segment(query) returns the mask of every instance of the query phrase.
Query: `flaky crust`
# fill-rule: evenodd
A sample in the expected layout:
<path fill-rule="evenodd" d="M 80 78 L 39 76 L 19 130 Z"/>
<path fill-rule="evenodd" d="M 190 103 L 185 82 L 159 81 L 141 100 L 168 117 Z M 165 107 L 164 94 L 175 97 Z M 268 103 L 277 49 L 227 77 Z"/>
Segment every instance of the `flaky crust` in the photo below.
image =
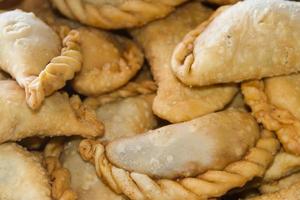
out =
<path fill-rule="evenodd" d="M 162 18 L 174 10 L 175 6 L 176 6 L 188 0 L 162 0 L 148 1 L 144 0 L 126 1 L 118 1 L 114 0 L 109 2 L 100 0 L 51 0 L 54 6 L 63 14 L 69 18 L 80 21 L 81 23 L 105 29 L 114 29 L 127 28 L 139 26 L 143 25 L 147 23 L 156 19 Z"/>
<path fill-rule="evenodd" d="M 81 70 L 82 62 L 82 56 L 81 52 L 79 32 L 75 30 L 71 30 L 63 40 L 63 47 L 61 51 L 61 55 L 53 58 L 50 62 L 40 74 L 36 77 L 32 79 L 25 88 L 27 104 L 33 109 L 38 109 L 41 105 L 45 97 L 50 95 L 59 89 L 63 88 L 68 80 L 73 79 L 75 73 Z"/>
<path fill-rule="evenodd" d="M 174 52 L 172 59 L 172 68 L 177 77 L 184 83 L 188 85 L 199 86 L 206 86 L 221 83 L 236 82 L 240 82 L 244 80 L 258 79 L 266 77 L 289 74 L 300 70 L 300 61 L 297 55 L 300 49 L 299 43 L 297 42 L 300 35 L 300 14 L 298 11 L 300 8 L 300 4 L 296 2 L 280 0 L 276 1 L 272 0 L 252 0 L 241 2 L 231 6 L 227 9 L 220 8 L 215 16 L 209 21 L 201 25 L 186 35 L 184 39 L 179 43 Z"/>
<path fill-rule="evenodd" d="M 293 154 L 300 155 L 300 121 L 293 115 L 287 110 L 282 108 L 277 107 L 269 102 L 268 98 L 265 93 L 264 82 L 262 81 L 250 81 L 242 84 L 242 91 L 244 95 L 246 103 L 249 105 L 252 110 L 252 115 L 256 118 L 258 122 L 263 124 L 266 129 L 270 130 L 275 131 L 277 135 L 285 150 L 286 151 Z"/>
<path fill-rule="evenodd" d="M 77 195 L 72 189 L 70 185 L 71 183 L 71 177 L 70 173 L 67 169 L 63 167 L 60 161 L 60 157 L 64 148 L 64 139 L 62 138 L 56 138 L 49 141 L 49 142 L 46 146 L 43 153 L 44 153 L 44 160 L 43 160 L 45 168 L 46 168 L 49 176 L 51 180 L 51 195 L 54 200 L 75 200 L 77 199 Z"/>
<path fill-rule="evenodd" d="M 72 82 L 73 88 L 79 93 L 88 96 L 95 96 L 112 91 L 126 84 L 138 71 L 142 66 L 144 58 L 141 51 L 134 42 L 122 36 L 92 28 L 82 27 L 77 29 L 81 36 L 80 43 L 81 43 L 83 58 L 83 66 L 81 71 L 77 74 Z"/>
<path fill-rule="evenodd" d="M 48 178 L 45 170 L 41 165 L 40 161 L 35 156 L 19 146 L 14 143 L 8 143 L 0 145 L 0 199 L 7 200 L 30 200 L 34 199 L 45 200 L 51 200 L 50 191 L 50 187 Z"/>
<path fill-rule="evenodd" d="M 80 98 L 76 96 L 69 98 L 67 94 L 57 92 L 45 99 L 44 103 L 38 111 L 32 111 L 27 105 L 25 99 L 25 92 L 15 81 L 9 80 L 0 81 L 0 106 L 1 110 L 0 115 L 1 120 L 0 123 L 0 143 L 7 141 L 16 141 L 27 137 L 38 136 L 80 135 L 84 137 L 94 137 L 103 135 L 104 129 L 102 123 L 97 120 L 95 112 L 91 110 L 82 104 Z"/>
<path fill-rule="evenodd" d="M 262 195 L 258 197 L 248 199 L 250 200 L 299 200 L 300 198 L 300 183 L 297 183 L 286 189 L 283 189 L 277 192 L 263 195 Z"/>
<path fill-rule="evenodd" d="M 208 18 L 212 14 L 212 10 L 205 7 L 198 2 L 191 2 L 179 8 L 171 15 L 164 19 L 153 22 L 139 29 L 130 32 L 136 41 L 140 43 L 151 66 L 151 70 L 158 87 L 157 95 L 154 101 L 153 108 L 154 113 L 160 117 L 174 123 L 178 122 L 187 121 L 199 116 L 200 116 L 222 109 L 234 96 L 237 91 L 236 86 L 232 85 L 198 88 L 194 88 L 188 87 L 181 83 L 173 74 L 171 70 L 170 61 L 173 50 L 179 41 L 183 38 L 186 33 Z"/>
<path fill-rule="evenodd" d="M 90 140 L 85 140 L 81 142 L 79 149 L 81 154 L 84 159 L 89 161 L 95 165 L 97 175 L 117 193 L 120 194 L 124 194 L 133 200 L 140 199 L 171 200 L 190 199 L 206 199 L 212 197 L 217 197 L 222 195 L 232 188 L 243 186 L 246 182 L 257 176 L 263 176 L 266 169 L 271 162 L 279 146 L 279 145 L 275 138 L 268 132 L 264 132 L 262 136 L 258 141 L 255 147 L 251 148 L 244 158 L 239 161 L 234 162 L 230 164 L 222 170 L 210 170 L 198 176 L 174 180 L 166 179 L 158 179 L 156 180 L 144 174 L 134 172 L 130 172 L 115 166 L 106 158 L 104 147 L 98 142 Z"/>

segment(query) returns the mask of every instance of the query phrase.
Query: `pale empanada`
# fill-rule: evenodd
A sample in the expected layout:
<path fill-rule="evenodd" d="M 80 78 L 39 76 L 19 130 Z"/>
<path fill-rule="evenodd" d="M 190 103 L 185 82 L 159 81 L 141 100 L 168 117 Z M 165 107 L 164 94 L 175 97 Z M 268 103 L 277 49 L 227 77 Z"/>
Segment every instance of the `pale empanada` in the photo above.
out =
<path fill-rule="evenodd" d="M 75 191 L 78 196 L 78 200 L 123 200 L 128 199 L 122 196 L 115 193 L 98 178 L 95 169 L 93 165 L 83 160 L 78 152 L 78 147 L 80 140 L 72 140 L 66 144 L 61 157 L 61 161 L 63 165 L 63 167 L 69 170 L 71 177 L 71 188 Z"/>
<path fill-rule="evenodd" d="M 300 155 L 300 86 L 299 88 L 300 80 L 300 74 L 295 74 L 293 75 L 283 76 L 268 78 L 263 81 L 251 81 L 242 84 L 242 91 L 245 97 L 245 100 L 252 110 L 253 115 L 257 118 L 257 120 L 270 130 L 275 131 L 285 150 L 286 151 L 295 154 Z"/>
<path fill-rule="evenodd" d="M 300 182 L 299 182 L 295 184 L 289 187 L 290 188 L 283 189 L 279 191 L 274 193 L 266 194 L 254 198 L 250 198 L 246 200 L 300 200 Z"/>
<path fill-rule="evenodd" d="M 0 52 L 0 67 L 14 78 L 15 78 L 21 87 L 25 88 L 26 92 L 26 99 L 29 106 L 34 109 L 39 108 L 45 96 L 48 96 L 65 85 L 65 81 L 73 78 L 75 72 L 81 69 L 81 56 L 79 42 L 79 36 L 78 32 L 74 31 L 69 32 L 63 41 L 63 48 L 61 49 L 60 39 L 56 33 L 48 26 L 33 14 L 24 12 L 19 10 L 15 10 L 2 13 L 0 13 L 0 43 L 1 47 Z"/>
<path fill-rule="evenodd" d="M 0 106 L 1 110 L 0 115 L 1 120 L 0 123 L 0 143 L 7 141 L 13 141 L 20 140 L 27 137 L 38 136 L 80 135 L 86 137 L 92 137 L 101 136 L 103 133 L 103 127 L 100 121 L 97 120 L 94 112 L 82 105 L 78 96 L 74 96 L 70 98 L 65 94 L 59 93 L 57 92 L 47 98 L 41 108 L 37 111 L 32 111 L 26 104 L 24 91 L 15 81 L 9 80 L 0 81 Z"/>
<path fill-rule="evenodd" d="M 141 51 L 134 42 L 122 36 L 120 36 L 107 32 L 91 28 L 82 27 L 77 29 L 80 34 L 80 39 L 83 57 L 83 64 L 82 69 L 75 77 L 73 81 L 73 88 L 79 93 L 88 96 L 96 96 L 116 89 L 126 84 L 137 72 L 141 68 L 144 59 Z"/>
<path fill-rule="evenodd" d="M 84 24 L 85 24 L 105 29 L 113 29 L 128 28 L 133 27 L 140 26 L 156 19 L 162 18 L 174 10 L 176 6 L 181 4 L 187 1 L 187 0 L 142 0 L 127 1 L 113 0 L 108 1 L 106 0 L 51 0 L 54 6 L 64 15 L 71 19 L 77 20 Z"/>
<path fill-rule="evenodd" d="M 105 149 L 99 142 L 91 140 L 85 140 L 80 143 L 79 149 L 83 158 L 95 164 L 97 173 L 116 193 L 126 195 L 131 199 L 179 200 L 184 199 L 206 199 L 223 195 L 230 189 L 243 186 L 246 182 L 257 176 L 262 176 L 273 159 L 274 155 L 279 147 L 279 143 L 269 131 L 263 131 L 261 136 L 257 122 L 247 113 L 233 110 L 206 115 L 188 122 L 170 125 L 136 136 L 115 140 L 107 145 Z"/>
<path fill-rule="evenodd" d="M 0 144 L 0 200 L 34 200 L 32 199 L 40 200 L 51 200 L 49 180 L 44 169 L 38 159 L 32 154 L 21 147 L 13 143 Z"/>
<path fill-rule="evenodd" d="M 140 43 L 144 50 L 146 57 L 150 63 L 154 78 L 157 82 L 158 86 L 157 96 L 154 100 L 153 109 L 158 116 L 171 122 L 176 122 L 187 121 L 194 118 L 223 108 L 233 97 L 237 91 L 237 87 L 230 85 L 199 88 L 191 88 L 184 85 L 174 76 L 171 70 L 170 61 L 173 50 L 178 42 L 179 42 L 186 33 L 208 18 L 212 14 L 212 10 L 208 9 L 198 2 L 191 2 L 179 8 L 171 15 L 164 19 L 153 22 L 146 26 L 132 31 L 132 34 L 136 40 Z"/>
<path fill-rule="evenodd" d="M 54 200 L 76 200 L 77 198 L 77 194 L 72 190 L 71 185 L 71 175 L 68 169 L 63 167 L 60 161 L 60 158 L 64 148 L 65 139 L 57 137 L 50 140 L 48 144 L 46 146 L 43 153 L 43 162 L 46 169 L 51 180 L 51 195 Z"/>
<path fill-rule="evenodd" d="M 289 74 L 300 70 L 300 58 L 298 54 L 300 47 L 299 39 L 300 35 L 300 3 L 296 2 L 281 0 L 246 0 L 230 7 L 222 8 L 208 21 L 202 24 L 197 28 L 186 35 L 184 39 L 177 46 L 172 57 L 172 68 L 178 78 L 185 84 L 201 86 L 231 82 L 239 82 L 244 80 L 257 79 L 279 75 Z"/>

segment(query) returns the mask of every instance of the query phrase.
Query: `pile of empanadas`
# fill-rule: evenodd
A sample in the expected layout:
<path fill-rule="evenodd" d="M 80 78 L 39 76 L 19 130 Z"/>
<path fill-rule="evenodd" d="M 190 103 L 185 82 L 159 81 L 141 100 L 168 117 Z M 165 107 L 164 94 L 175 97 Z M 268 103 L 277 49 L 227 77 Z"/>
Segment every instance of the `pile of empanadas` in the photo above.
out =
<path fill-rule="evenodd" d="M 243 199 L 252 200 L 300 200 L 300 2 L 285 0 L 82 0 L 0 0 L 0 200 L 210 200 L 214 199 L 227 200 Z"/>

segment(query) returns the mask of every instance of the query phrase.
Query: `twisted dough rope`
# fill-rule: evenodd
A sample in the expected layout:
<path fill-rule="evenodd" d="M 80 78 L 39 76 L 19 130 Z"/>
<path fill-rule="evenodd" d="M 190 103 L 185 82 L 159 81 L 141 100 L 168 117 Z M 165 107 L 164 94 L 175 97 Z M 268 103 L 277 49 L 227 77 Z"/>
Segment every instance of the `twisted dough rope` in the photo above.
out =
<path fill-rule="evenodd" d="M 56 138 L 52 140 L 46 145 L 44 152 L 44 165 L 47 170 L 52 182 L 52 189 L 51 194 L 53 199 L 56 200 L 73 200 L 77 199 L 77 195 L 76 194 L 70 187 L 71 177 L 70 173 L 67 169 L 62 167 L 59 158 L 63 150 L 64 146 L 64 140 L 61 138 Z"/>
<path fill-rule="evenodd" d="M 131 97 L 139 95 L 151 94 L 156 92 L 154 91 L 158 90 L 156 85 L 153 81 L 149 80 L 148 80 L 143 81 L 138 83 L 136 82 L 130 82 L 123 87 L 113 92 L 103 95 L 96 97 L 89 97 L 84 101 L 84 105 L 86 105 L 94 109 L 102 105 L 115 101 L 119 100 L 123 98 Z"/>
<path fill-rule="evenodd" d="M 84 0 L 51 0 L 54 6 L 62 13 L 66 16 L 71 19 L 80 21 L 82 23 L 106 29 L 111 29 L 128 28 L 136 26 L 140 26 L 145 24 L 150 21 L 160 18 L 164 17 L 168 14 L 174 10 L 175 6 L 176 6 L 188 0 L 163 0 L 152 2 L 154 1 L 139 0 L 127 1 L 116 3 L 120 5 L 115 5 L 112 3 L 103 3 L 103 5 L 97 5 L 89 3 Z"/>
<path fill-rule="evenodd" d="M 43 101 L 45 97 L 50 95 L 57 90 L 64 87 L 66 81 L 71 79 L 75 76 L 73 75 L 80 70 L 82 65 L 82 55 L 80 51 L 79 36 L 79 32 L 72 29 L 63 40 L 63 47 L 61 51 L 61 55 L 54 58 L 51 61 L 40 74 L 31 81 L 25 89 L 26 91 L 26 100 L 28 104 L 31 108 L 35 109 L 39 108 Z"/>
<path fill-rule="evenodd" d="M 241 86 L 245 101 L 252 109 L 252 115 L 256 118 L 259 123 L 262 123 L 265 128 L 272 131 L 275 131 L 286 152 L 288 152 L 296 155 L 300 155 L 300 132 L 298 131 L 300 127 L 300 121 L 295 117 L 288 111 L 283 109 L 278 108 L 268 102 L 267 96 L 264 92 L 264 85 L 263 81 L 250 81 L 242 84 Z"/>
<path fill-rule="evenodd" d="M 118 194 L 124 194 L 134 200 L 178 200 L 187 199 L 191 200 L 196 199 L 206 199 L 221 196 L 231 189 L 234 188 L 243 186 L 246 182 L 257 176 L 262 177 L 269 165 L 273 160 L 274 156 L 279 148 L 279 143 L 272 133 L 264 130 L 261 137 L 257 142 L 256 147 L 251 148 L 242 160 L 231 163 L 223 171 L 211 170 L 194 178 L 184 178 L 176 180 L 161 179 L 155 180 L 144 174 L 140 174 L 135 172 L 129 172 L 112 165 L 107 158 L 105 154 L 105 148 L 99 141 L 89 140 L 83 140 L 80 144 L 79 151 L 84 160 L 88 161 L 94 164 L 96 169 L 97 174 L 112 190 Z"/>

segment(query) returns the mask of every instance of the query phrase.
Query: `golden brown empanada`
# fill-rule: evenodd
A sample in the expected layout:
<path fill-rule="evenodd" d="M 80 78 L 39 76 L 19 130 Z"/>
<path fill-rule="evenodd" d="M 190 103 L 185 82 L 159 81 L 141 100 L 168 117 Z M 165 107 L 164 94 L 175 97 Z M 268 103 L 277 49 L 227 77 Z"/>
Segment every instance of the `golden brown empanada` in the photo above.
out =
<path fill-rule="evenodd" d="M 246 182 L 257 176 L 262 176 L 271 162 L 280 145 L 271 132 L 265 131 L 261 133 L 256 122 L 248 113 L 234 110 L 228 110 L 222 112 L 214 113 L 183 123 L 175 124 L 164 127 L 139 135 L 115 140 L 104 147 L 98 141 L 88 140 L 81 141 L 79 149 L 82 157 L 95 165 L 98 176 L 102 179 L 118 194 L 125 194 L 131 199 L 177 200 L 182 199 L 206 199 L 223 195 L 230 189 L 243 186 Z"/>
<path fill-rule="evenodd" d="M 245 100 L 252 110 L 253 115 L 257 118 L 258 122 L 262 123 L 264 127 L 270 130 L 275 131 L 285 150 L 286 151 L 300 156 L 300 86 L 299 88 L 300 80 L 300 74 L 295 74 L 293 75 L 283 76 L 268 78 L 263 81 L 250 81 L 242 84 L 242 91 L 245 97 Z"/>
<path fill-rule="evenodd" d="M 105 29 L 113 29 L 128 28 L 133 27 L 140 26 L 156 19 L 162 18 L 174 10 L 175 7 L 187 1 L 188 0 L 150 0 L 152 1 L 144 0 L 125 1 L 115 0 L 106 1 L 100 0 L 51 0 L 54 6 L 64 15 L 71 19 L 79 21 L 84 24 L 85 24 Z"/>
<path fill-rule="evenodd" d="M 40 162 L 35 156 L 18 145 L 13 143 L 0 144 L 0 200 L 34 200 L 32 199 L 40 200 L 51 200 L 49 180 L 47 176 L 44 168 L 42 167 Z"/>
<path fill-rule="evenodd" d="M 244 80 L 257 79 L 279 75 L 286 75 L 300 70 L 300 57 L 297 55 L 300 50 L 300 44 L 298 40 L 300 36 L 300 3 L 296 2 L 281 0 L 248 0 L 236 4 L 230 7 L 223 7 L 208 21 L 202 24 L 186 35 L 184 39 L 177 46 L 172 57 L 172 68 L 178 78 L 187 85 L 204 86 L 220 83 L 239 82 Z"/>
<path fill-rule="evenodd" d="M 0 67 L 14 78 L 15 78 L 21 87 L 25 88 L 26 94 L 26 101 L 31 108 L 36 109 L 40 107 L 45 96 L 49 96 L 54 92 L 64 86 L 66 81 L 72 79 L 74 75 L 81 67 L 82 58 L 81 57 L 79 42 L 79 35 L 77 31 L 70 31 L 65 37 L 63 41 L 63 48 L 61 49 L 60 40 L 58 36 L 52 29 L 39 19 L 32 13 L 27 13 L 19 10 L 16 10 L 0 13 L 0 43 L 1 47 L 0 52 Z"/>
<path fill-rule="evenodd" d="M 198 2 L 191 2 L 179 8 L 171 15 L 164 19 L 153 22 L 146 26 L 132 31 L 132 34 L 136 40 L 140 43 L 151 66 L 151 70 L 158 85 L 157 97 L 154 99 L 153 108 L 155 114 L 162 118 L 174 123 L 176 122 L 187 121 L 199 116 L 221 109 L 231 100 L 237 91 L 236 87 L 232 85 L 197 88 L 191 88 L 184 85 L 174 76 L 171 70 L 170 61 L 172 53 L 176 45 L 186 33 L 208 18 L 212 12 L 212 10 L 208 9 Z"/>
<path fill-rule="evenodd" d="M 144 58 L 140 49 L 130 40 L 122 36 L 120 36 L 92 28 L 82 27 L 77 29 L 80 35 L 80 40 L 82 49 L 83 61 L 83 65 L 81 70 L 75 77 L 73 81 L 73 88 L 79 93 L 88 96 L 96 96 L 116 89 L 126 84 L 138 71 L 142 66 Z"/>
<path fill-rule="evenodd" d="M 103 133 L 103 126 L 100 121 L 97 120 L 94 112 L 82 105 L 78 96 L 74 96 L 70 98 L 64 93 L 55 93 L 46 99 L 41 108 L 37 111 L 32 111 L 26 104 L 24 91 L 15 81 L 9 80 L 0 81 L 0 106 L 1 110 L 0 115 L 1 120 L 0 123 L 0 143 L 7 141 L 16 141 L 27 137 L 38 136 L 57 136 L 64 135 L 68 136 L 73 135 L 80 135 L 84 137 L 92 137 L 101 136 Z"/>

